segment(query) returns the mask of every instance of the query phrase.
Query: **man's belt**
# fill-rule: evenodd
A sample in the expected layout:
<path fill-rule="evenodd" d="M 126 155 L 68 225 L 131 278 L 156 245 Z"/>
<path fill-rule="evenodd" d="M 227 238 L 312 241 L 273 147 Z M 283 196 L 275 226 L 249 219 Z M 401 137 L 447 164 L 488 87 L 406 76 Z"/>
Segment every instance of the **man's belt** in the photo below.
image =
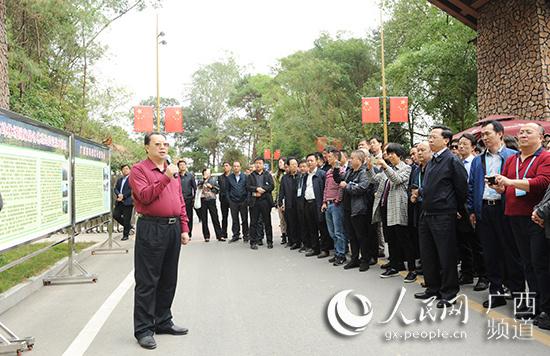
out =
<path fill-rule="evenodd" d="M 483 204 L 491 206 L 493 206 L 501 204 L 501 200 L 499 199 L 497 199 L 493 200 L 483 199 Z"/>
<path fill-rule="evenodd" d="M 159 224 L 168 225 L 174 224 L 180 221 L 180 217 L 156 217 L 144 215 L 139 215 L 138 218 L 147 221 L 155 222 Z"/>
<path fill-rule="evenodd" d="M 309 199 L 311 200 L 306 200 L 307 203 L 314 203 L 317 201 L 314 199 Z"/>

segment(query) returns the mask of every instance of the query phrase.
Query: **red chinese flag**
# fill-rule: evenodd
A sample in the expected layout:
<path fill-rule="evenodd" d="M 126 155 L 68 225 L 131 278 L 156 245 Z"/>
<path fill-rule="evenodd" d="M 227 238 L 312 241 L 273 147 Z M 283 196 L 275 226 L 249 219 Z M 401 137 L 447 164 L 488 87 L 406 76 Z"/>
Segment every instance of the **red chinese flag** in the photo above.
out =
<path fill-rule="evenodd" d="M 183 125 L 183 112 L 181 107 L 168 107 L 164 109 L 165 119 L 165 132 L 184 132 Z"/>
<path fill-rule="evenodd" d="M 380 101 L 378 97 L 373 97 L 369 98 L 362 98 L 362 124 L 371 123 L 380 123 L 380 105 L 379 101 Z"/>
<path fill-rule="evenodd" d="M 149 106 L 135 106 L 134 109 L 134 132 L 153 132 L 153 107 Z"/>
<path fill-rule="evenodd" d="M 394 123 L 401 122 L 408 122 L 408 97 L 390 97 L 390 122 Z"/>
<path fill-rule="evenodd" d="M 280 149 L 277 149 L 274 153 L 274 160 L 279 160 L 281 155 L 281 153 Z"/>
<path fill-rule="evenodd" d="M 271 156 L 271 154 L 270 149 L 264 149 L 264 160 L 269 160 Z"/>

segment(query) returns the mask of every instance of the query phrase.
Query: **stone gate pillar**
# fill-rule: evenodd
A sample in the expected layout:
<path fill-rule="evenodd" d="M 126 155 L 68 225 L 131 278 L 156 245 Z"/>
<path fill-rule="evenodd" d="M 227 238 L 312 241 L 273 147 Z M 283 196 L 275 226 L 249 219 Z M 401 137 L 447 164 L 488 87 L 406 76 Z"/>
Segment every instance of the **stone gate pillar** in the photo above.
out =
<path fill-rule="evenodd" d="M 478 101 L 478 111 L 480 119 L 492 114 L 512 114 L 523 119 L 550 120 L 550 0 L 492 0 L 480 9 L 477 25 Z"/>

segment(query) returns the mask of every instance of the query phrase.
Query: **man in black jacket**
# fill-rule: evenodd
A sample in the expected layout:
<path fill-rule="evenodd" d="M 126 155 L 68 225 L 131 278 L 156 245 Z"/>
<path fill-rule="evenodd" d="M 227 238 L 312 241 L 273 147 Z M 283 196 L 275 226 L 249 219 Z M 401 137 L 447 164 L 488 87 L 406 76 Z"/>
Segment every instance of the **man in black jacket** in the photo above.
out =
<path fill-rule="evenodd" d="M 278 197 L 277 196 L 278 206 L 282 207 L 287 227 L 288 245 L 290 250 L 301 249 L 301 240 L 299 235 L 298 222 L 297 199 L 297 191 L 299 174 L 297 174 L 298 166 L 297 158 L 292 157 L 287 158 L 287 164 L 289 167 L 289 173 L 284 175 L 281 180 Z"/>
<path fill-rule="evenodd" d="M 272 191 L 274 187 L 272 175 L 264 170 L 264 161 L 260 156 L 254 160 L 255 167 L 255 171 L 250 174 L 247 180 L 247 191 L 251 194 L 249 204 L 251 217 L 250 230 L 250 248 L 256 251 L 259 240 L 258 233 L 258 221 L 261 215 L 265 228 L 268 249 L 273 248 L 273 238 L 270 212 L 273 205 Z"/>
<path fill-rule="evenodd" d="M 232 239 L 228 241 L 231 243 L 240 240 L 239 213 L 242 221 L 242 232 L 245 240 L 249 239 L 248 212 L 248 203 L 247 201 L 248 193 L 246 189 L 247 176 L 241 172 L 241 165 L 239 161 L 235 161 L 233 164 L 233 172 L 227 178 L 227 194 L 230 206 L 232 221 Z"/>
<path fill-rule="evenodd" d="M 441 299 L 437 304 L 437 308 L 450 307 L 450 300 L 454 299 L 459 291 L 457 263 L 456 222 L 458 209 L 465 204 L 467 195 L 467 173 L 460 161 L 447 147 L 452 138 L 452 133 L 449 128 L 442 126 L 434 126 L 431 131 L 429 138 L 430 149 L 434 154 L 432 160 L 428 163 L 423 186 L 418 192 L 414 190 L 412 194 L 419 194 L 423 200 L 423 211 L 421 215 L 419 226 L 419 235 L 420 251 L 423 264 L 424 276 L 427 288 L 425 292 L 415 294 L 415 298 L 426 299 L 435 296 Z"/>
<path fill-rule="evenodd" d="M 218 178 L 218 184 L 220 188 L 219 196 L 221 212 L 222 212 L 222 233 L 224 238 L 227 238 L 228 221 L 228 217 L 230 206 L 229 200 L 227 192 L 228 191 L 227 180 L 228 177 L 231 173 L 231 166 L 229 162 L 223 162 L 223 172 Z"/>
<path fill-rule="evenodd" d="M 131 228 L 131 221 L 133 209 L 132 191 L 129 180 L 130 167 L 126 164 L 120 167 L 123 175 L 123 176 L 118 179 L 115 185 L 114 191 L 116 196 L 116 201 L 113 213 L 113 218 L 124 228 L 122 240 L 128 240 Z"/>
<path fill-rule="evenodd" d="M 188 218 L 189 236 L 190 240 L 192 238 L 193 218 L 193 212 L 195 196 L 197 189 L 196 181 L 194 175 L 190 172 L 188 172 L 186 160 L 180 160 L 177 164 L 179 171 L 179 175 L 181 183 L 183 197 L 185 202 L 187 216 Z"/>

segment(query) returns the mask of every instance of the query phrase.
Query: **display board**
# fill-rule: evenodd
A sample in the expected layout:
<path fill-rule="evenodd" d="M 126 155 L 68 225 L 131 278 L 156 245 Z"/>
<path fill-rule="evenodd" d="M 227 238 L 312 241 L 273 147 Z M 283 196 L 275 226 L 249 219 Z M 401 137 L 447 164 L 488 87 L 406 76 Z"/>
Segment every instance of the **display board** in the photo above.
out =
<path fill-rule="evenodd" d="M 8 111 L 0 110 L 0 199 L 3 203 L 0 212 L 0 252 L 71 225 L 70 152 L 70 135 L 62 131 L 50 128 Z"/>
<path fill-rule="evenodd" d="M 76 208 L 75 213 L 77 223 L 91 218 L 110 213 L 111 209 L 110 154 L 108 147 L 97 144 L 91 141 L 80 138 L 75 138 L 75 204 Z"/>

